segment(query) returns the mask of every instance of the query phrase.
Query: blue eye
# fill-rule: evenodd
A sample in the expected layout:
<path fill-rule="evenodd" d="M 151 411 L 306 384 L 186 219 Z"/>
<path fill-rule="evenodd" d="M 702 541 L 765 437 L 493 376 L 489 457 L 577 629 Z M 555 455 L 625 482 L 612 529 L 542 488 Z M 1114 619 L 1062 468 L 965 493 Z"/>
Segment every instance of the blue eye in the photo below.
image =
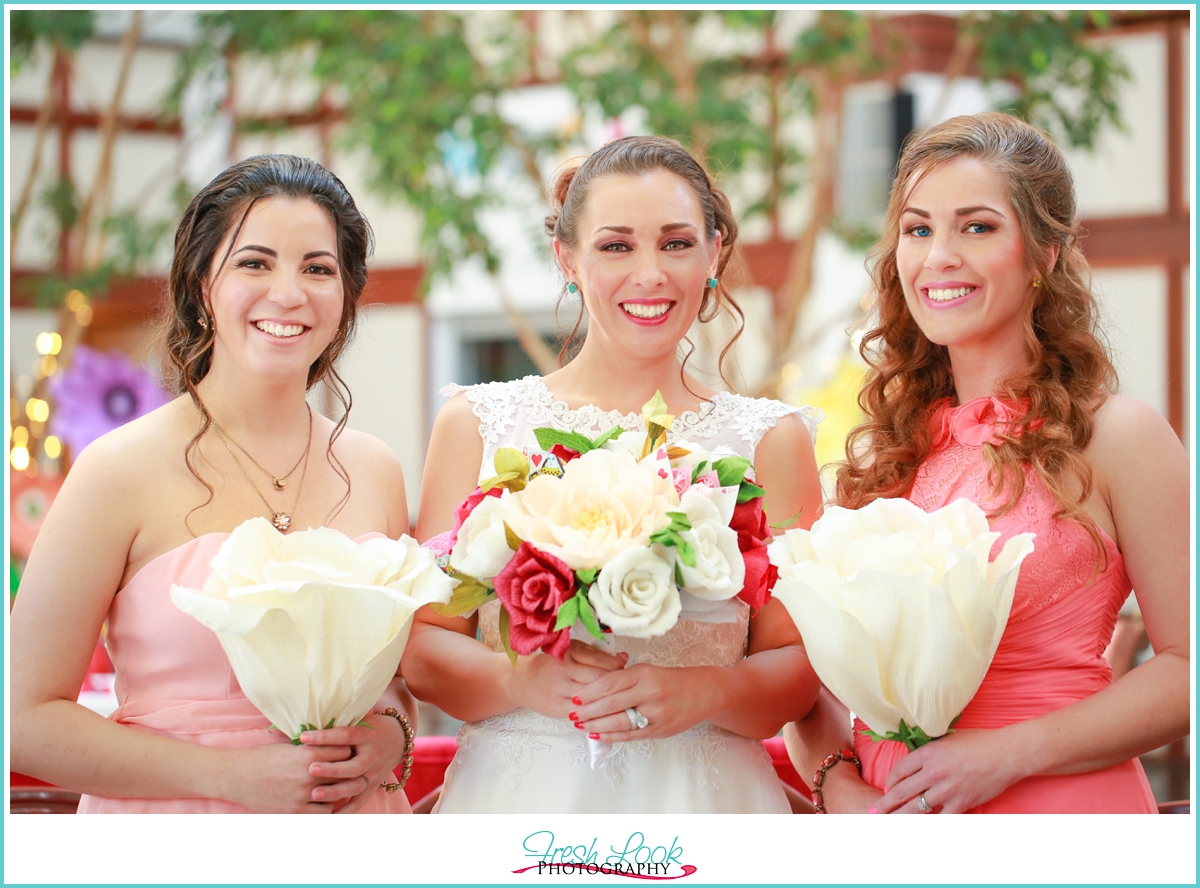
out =
<path fill-rule="evenodd" d="M 977 222 L 968 223 L 967 230 L 968 232 L 974 234 L 981 234 L 991 230 L 991 227 L 983 223 Z"/>
<path fill-rule="evenodd" d="M 931 230 L 928 225 L 918 224 L 910 228 L 907 233 L 914 236 L 923 238 L 930 236 Z"/>

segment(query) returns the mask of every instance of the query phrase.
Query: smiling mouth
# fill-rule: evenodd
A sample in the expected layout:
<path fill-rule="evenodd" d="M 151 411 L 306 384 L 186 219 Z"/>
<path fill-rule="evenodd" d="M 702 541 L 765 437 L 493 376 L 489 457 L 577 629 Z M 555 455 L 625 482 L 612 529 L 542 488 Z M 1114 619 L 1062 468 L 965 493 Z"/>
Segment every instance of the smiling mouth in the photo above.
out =
<path fill-rule="evenodd" d="M 946 302 L 963 297 L 975 291 L 978 288 L 974 286 L 961 287 L 939 289 L 927 288 L 924 291 L 929 299 L 935 302 Z"/>
<path fill-rule="evenodd" d="M 620 306 L 624 312 L 635 318 L 650 320 L 662 317 L 674 306 L 675 302 L 663 302 L 651 304 L 631 303 L 622 303 Z"/>
<path fill-rule="evenodd" d="M 260 331 L 277 338 L 291 338 L 300 335 L 307 329 L 304 325 L 294 324 L 281 324 L 270 321 L 255 321 L 254 326 Z"/>

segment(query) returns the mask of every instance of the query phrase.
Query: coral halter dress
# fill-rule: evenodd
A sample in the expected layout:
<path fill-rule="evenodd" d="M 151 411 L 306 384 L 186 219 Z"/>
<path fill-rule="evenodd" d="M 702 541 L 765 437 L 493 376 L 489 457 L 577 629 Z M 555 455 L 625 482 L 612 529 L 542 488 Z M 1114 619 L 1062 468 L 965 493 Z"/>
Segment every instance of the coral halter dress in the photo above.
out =
<path fill-rule="evenodd" d="M 237 748 L 289 741 L 244 695 L 215 633 L 177 608 L 168 596 L 172 583 L 200 589 L 211 572 L 211 562 L 228 533 L 208 533 L 191 540 L 147 563 L 114 598 L 107 619 L 106 645 L 116 670 L 116 694 L 120 705 L 109 718 L 133 728 L 212 747 Z M 114 799 L 83 795 L 77 813 L 252 813 L 249 809 L 227 801 L 212 799 Z M 412 813 L 404 793 L 374 789 L 360 813 Z"/>
<path fill-rule="evenodd" d="M 1037 717 L 1086 698 L 1112 684 L 1112 671 L 1102 655 L 1112 635 L 1118 611 L 1132 587 L 1116 544 L 1100 530 L 1105 552 L 1098 564 L 1095 545 L 1085 529 L 1072 521 L 1055 519 L 1058 504 L 1034 470 L 1026 470 L 1024 493 L 1014 508 L 989 523 L 1000 535 L 992 549 L 993 558 L 1013 534 L 1035 532 L 1034 550 L 1021 567 L 1010 616 L 994 659 L 981 685 L 954 728 L 993 729 Z M 952 409 L 947 401 L 933 414 L 934 448 L 919 468 L 908 499 L 929 512 L 965 497 L 989 512 L 1004 500 L 992 496 L 983 443 L 998 443 L 998 433 L 1017 418 L 1016 412 L 1000 400 L 984 396 Z M 1020 781 L 970 813 L 1156 813 L 1156 804 L 1140 763 L 1135 758 L 1101 770 L 1062 776 L 1034 776 Z M 862 760 L 864 779 L 881 790 L 893 765 L 907 752 L 902 743 L 872 740 L 863 733 L 865 724 L 855 721 L 855 751 Z"/>

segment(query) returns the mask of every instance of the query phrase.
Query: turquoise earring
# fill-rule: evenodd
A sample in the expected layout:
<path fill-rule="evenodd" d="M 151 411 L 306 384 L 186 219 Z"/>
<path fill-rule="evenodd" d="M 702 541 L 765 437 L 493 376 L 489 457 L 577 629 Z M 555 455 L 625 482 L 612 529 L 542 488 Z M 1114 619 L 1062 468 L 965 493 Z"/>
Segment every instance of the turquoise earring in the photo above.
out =
<path fill-rule="evenodd" d="M 572 295 L 578 292 L 578 288 L 574 282 L 568 282 L 567 287 L 567 292 Z"/>
<path fill-rule="evenodd" d="M 718 280 L 716 277 L 712 277 L 707 280 L 706 287 L 711 289 L 712 288 L 716 288 L 718 284 Z"/>

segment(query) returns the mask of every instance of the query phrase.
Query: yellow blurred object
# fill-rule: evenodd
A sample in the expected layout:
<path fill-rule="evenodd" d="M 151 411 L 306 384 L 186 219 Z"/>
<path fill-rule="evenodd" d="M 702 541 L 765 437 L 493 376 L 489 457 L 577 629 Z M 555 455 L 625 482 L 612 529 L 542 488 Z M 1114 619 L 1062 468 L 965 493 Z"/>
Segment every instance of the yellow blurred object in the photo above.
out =
<path fill-rule="evenodd" d="M 62 449 L 60 440 L 56 436 L 52 435 L 46 438 L 43 443 L 43 451 L 50 459 L 57 459 L 61 454 Z"/>
<path fill-rule="evenodd" d="M 36 349 L 40 355 L 56 355 L 61 351 L 62 343 L 62 338 L 57 332 L 44 332 L 37 335 L 35 343 Z"/>
<path fill-rule="evenodd" d="M 19 471 L 24 471 L 30 464 L 30 458 L 28 450 L 23 446 L 17 446 L 12 449 L 10 456 L 10 461 L 13 468 Z"/>
<path fill-rule="evenodd" d="M 13 446 L 19 447 L 23 447 L 27 446 L 29 438 L 29 433 L 27 428 L 23 426 L 17 426 L 12 430 L 11 439 Z"/>
<path fill-rule="evenodd" d="M 34 438 L 39 438 L 42 436 L 44 429 L 44 421 L 40 421 L 35 419 L 32 419 L 29 424 L 29 433 Z"/>
<path fill-rule="evenodd" d="M 85 304 L 75 311 L 77 322 L 82 326 L 88 326 L 92 320 L 94 312 L 90 305 Z"/>
<path fill-rule="evenodd" d="M 69 310 L 73 312 L 77 312 L 83 307 L 87 306 L 88 301 L 86 296 L 80 290 L 71 290 L 66 297 L 66 305 Z"/>
<path fill-rule="evenodd" d="M 819 467 L 845 459 L 845 444 L 849 432 L 864 420 L 857 399 L 867 368 L 855 352 L 848 350 L 834 363 L 833 372 L 824 385 L 800 391 L 788 400 L 798 404 L 807 404 L 821 409 L 826 416 L 820 426 L 816 446 L 816 460 Z"/>
<path fill-rule="evenodd" d="M 36 398 L 31 398 L 27 401 L 25 409 L 27 417 L 34 421 L 43 423 L 49 418 L 49 405 L 46 401 Z"/>
<path fill-rule="evenodd" d="M 57 359 L 54 354 L 47 354 L 41 358 L 39 369 L 40 374 L 44 377 L 52 376 L 57 371 Z"/>

